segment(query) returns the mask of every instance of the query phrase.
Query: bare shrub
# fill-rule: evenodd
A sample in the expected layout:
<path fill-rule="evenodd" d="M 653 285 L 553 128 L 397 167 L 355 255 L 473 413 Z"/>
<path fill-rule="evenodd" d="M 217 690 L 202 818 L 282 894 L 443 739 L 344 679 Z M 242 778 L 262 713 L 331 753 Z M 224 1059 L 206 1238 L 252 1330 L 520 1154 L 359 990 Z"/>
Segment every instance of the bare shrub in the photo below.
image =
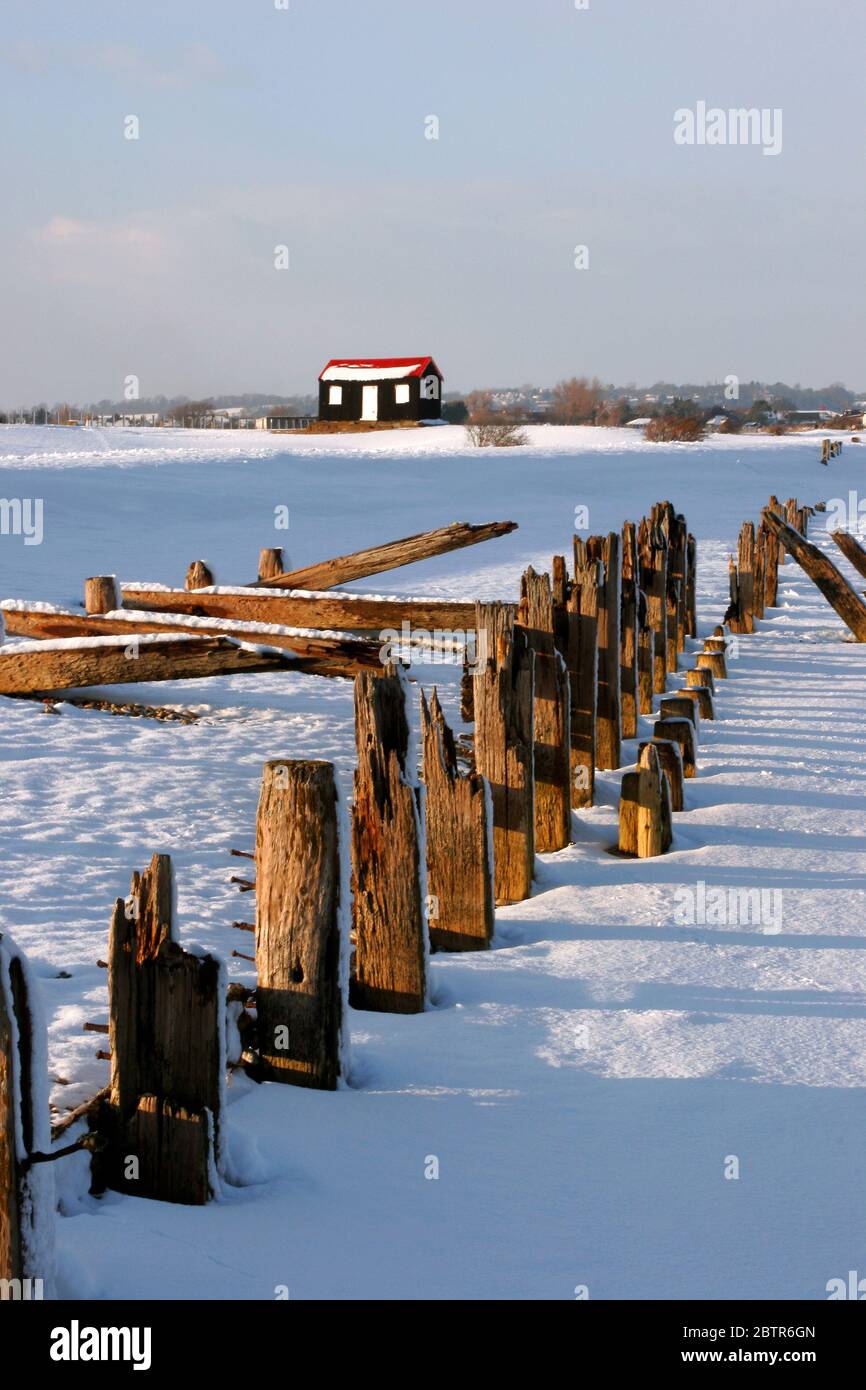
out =
<path fill-rule="evenodd" d="M 645 428 L 645 439 L 654 442 L 692 442 L 704 438 L 704 424 L 700 415 L 684 415 L 664 414 L 651 419 Z"/>
<path fill-rule="evenodd" d="M 510 447 L 526 445 L 528 441 L 526 434 L 515 422 L 504 420 L 479 420 L 468 423 L 466 429 L 469 440 L 475 447 Z"/>

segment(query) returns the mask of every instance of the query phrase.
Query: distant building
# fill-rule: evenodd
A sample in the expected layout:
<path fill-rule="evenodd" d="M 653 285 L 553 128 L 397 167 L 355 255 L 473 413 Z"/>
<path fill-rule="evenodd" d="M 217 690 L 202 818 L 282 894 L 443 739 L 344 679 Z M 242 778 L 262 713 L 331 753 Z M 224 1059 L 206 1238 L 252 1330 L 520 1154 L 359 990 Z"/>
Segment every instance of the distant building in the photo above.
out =
<path fill-rule="evenodd" d="M 430 355 L 419 357 L 331 359 L 319 376 L 319 419 L 331 421 L 399 422 L 440 419 L 443 376 Z"/>

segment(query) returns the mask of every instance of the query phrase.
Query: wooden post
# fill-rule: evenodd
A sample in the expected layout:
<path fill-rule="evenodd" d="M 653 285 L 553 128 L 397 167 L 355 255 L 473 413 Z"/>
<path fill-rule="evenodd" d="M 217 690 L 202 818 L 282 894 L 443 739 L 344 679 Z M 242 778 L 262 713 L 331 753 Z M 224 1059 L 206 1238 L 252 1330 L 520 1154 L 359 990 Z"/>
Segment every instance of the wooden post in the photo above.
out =
<path fill-rule="evenodd" d="M 767 544 L 768 530 L 764 524 L 760 523 L 755 534 L 754 559 L 754 577 L 752 606 L 754 618 L 759 620 L 764 618 L 766 583 Z"/>
<path fill-rule="evenodd" d="M 697 734 L 700 717 L 700 711 L 696 702 L 683 694 L 678 693 L 675 695 L 664 699 L 660 702 L 659 715 L 660 719 L 672 718 L 677 719 L 685 718 L 691 720 Z"/>
<path fill-rule="evenodd" d="M 693 685 L 689 684 L 679 693 L 683 696 L 693 700 L 696 704 L 701 718 L 714 719 L 714 709 L 711 690 L 704 684 Z"/>
<path fill-rule="evenodd" d="M 109 944 L 109 1019 L 112 1068 L 110 1098 L 100 1111 L 99 1126 L 109 1145 L 94 1163 L 94 1180 L 128 1193 L 174 1202 L 202 1204 L 213 1194 L 212 1176 L 222 1168 L 221 1125 L 225 1003 L 220 963 L 212 956 L 187 954 L 175 939 L 172 918 L 171 859 L 166 855 L 154 855 L 146 872 L 133 874 L 130 898 L 116 901 Z"/>
<path fill-rule="evenodd" d="M 653 739 L 652 744 L 655 748 L 660 766 L 668 781 L 671 812 L 678 812 L 684 810 L 684 785 L 682 755 L 680 746 L 676 741 L 668 739 Z M 642 742 L 639 746 L 639 764 L 642 757 L 644 748 L 649 745 Z"/>
<path fill-rule="evenodd" d="M 352 819 L 352 874 L 355 951 L 349 998 L 354 1008 L 400 1013 L 422 1012 L 426 1002 L 426 933 L 421 878 L 419 791 L 414 771 L 407 767 L 409 728 L 406 705 L 407 685 L 403 672 L 386 665 L 382 677 L 363 672 L 355 680 L 355 729 L 358 764 L 355 774 Z"/>
<path fill-rule="evenodd" d="M 654 739 L 670 739 L 676 741 L 680 746 L 683 762 L 683 773 L 685 778 L 696 777 L 695 724 L 690 718 L 662 718 L 657 721 L 653 728 Z"/>
<path fill-rule="evenodd" d="M 778 577 L 778 568 L 780 561 L 780 550 L 778 538 L 762 519 L 761 526 L 766 533 L 765 583 L 764 588 L 764 609 L 776 607 L 777 601 Z M 779 512 L 778 498 L 771 496 L 768 509 L 777 513 Z"/>
<path fill-rule="evenodd" d="M 841 530 L 830 532 L 833 541 L 844 556 L 853 566 L 862 578 L 866 578 L 866 553 L 853 535 L 849 532 Z"/>
<path fill-rule="evenodd" d="M 696 569 L 697 553 L 697 547 L 695 537 L 691 534 L 687 534 L 687 550 L 686 619 L 686 635 L 695 639 L 697 635 L 696 600 L 696 585 L 697 573 Z"/>
<path fill-rule="evenodd" d="M 96 576 L 85 579 L 84 596 L 84 607 L 87 615 L 102 614 L 119 610 L 120 604 L 115 576 Z"/>
<path fill-rule="evenodd" d="M 727 678 L 727 671 L 725 654 L 721 652 L 706 651 L 698 654 L 695 659 L 696 665 L 701 672 L 702 679 L 705 679 L 705 672 L 709 672 L 714 678 L 723 679 Z"/>
<path fill-rule="evenodd" d="M 474 678 L 474 701 L 476 724 L 475 749 L 477 770 L 489 783 L 493 809 L 494 895 L 498 906 L 530 897 L 534 862 L 533 771 L 533 654 L 523 631 L 513 626 L 513 612 L 507 605 L 477 605 L 476 630 L 487 632 L 487 660 L 480 664 Z"/>
<path fill-rule="evenodd" d="M 589 559 L 604 562 L 604 580 L 598 615 L 598 682 L 596 736 L 596 766 L 601 769 L 614 769 L 621 766 L 620 662 L 620 536 L 612 531 L 607 537 L 591 536 L 587 542 Z"/>
<path fill-rule="evenodd" d="M 740 530 L 738 548 L 738 580 L 740 632 L 748 634 L 754 632 L 755 530 L 753 522 L 744 522 Z"/>
<path fill-rule="evenodd" d="M 661 770 L 654 744 L 646 744 L 642 750 L 637 771 L 626 773 L 622 780 L 619 820 L 619 848 L 621 853 L 635 855 L 640 858 L 656 857 L 669 849 L 672 838 L 669 785 Z"/>
<path fill-rule="evenodd" d="M 52 1258 L 51 1242 L 44 1244 L 45 1229 L 54 1227 L 53 1184 L 36 1177 L 27 1160 L 35 1148 L 48 1148 L 48 1115 L 37 1114 L 34 1096 L 43 1093 L 43 1088 L 34 1089 L 34 1020 L 23 959 L 10 940 L 0 935 L 0 1280 L 49 1281 L 53 1270 L 44 1263 Z M 32 1283 L 9 1293 L 10 1297 L 41 1297 L 32 1293 Z"/>
<path fill-rule="evenodd" d="M 520 603 L 517 616 L 517 626 L 523 629 L 534 655 L 534 726 L 533 745 L 535 794 L 534 799 L 534 831 L 536 852 L 548 852 L 564 848 L 571 841 L 570 756 L 570 723 L 568 674 L 555 643 L 554 607 L 549 576 L 539 575 L 530 567 L 522 577 Z"/>
<path fill-rule="evenodd" d="M 639 597 L 639 562 L 637 544 L 637 529 L 634 523 L 626 522 L 622 529 L 622 575 L 620 653 L 621 729 L 623 739 L 634 739 L 637 735 L 639 706 L 638 681 L 638 655 L 639 633 L 638 617 Z"/>
<path fill-rule="evenodd" d="M 574 582 L 567 596 L 568 639 L 567 654 L 570 689 L 570 715 L 572 803 L 575 808 L 593 805 L 596 751 L 597 672 L 598 666 L 598 613 L 603 581 L 603 567 L 599 561 L 576 565 Z"/>
<path fill-rule="evenodd" d="M 258 566 L 258 580 L 266 580 L 276 577 L 284 572 L 283 552 L 281 547 L 271 547 L 260 550 Z"/>
<path fill-rule="evenodd" d="M 645 518 L 640 522 L 639 535 L 642 587 L 646 593 L 648 621 L 654 632 L 654 693 L 663 694 L 666 688 L 667 666 L 667 541 L 661 529 L 652 520 Z"/>
<path fill-rule="evenodd" d="M 686 683 L 688 687 L 697 687 L 704 686 L 709 690 L 711 694 L 714 693 L 715 685 L 713 673 L 709 670 L 704 668 L 696 667 L 689 670 L 685 673 L 686 679 Z"/>
<path fill-rule="evenodd" d="M 329 762 L 273 760 L 264 765 L 256 822 L 256 939 L 258 1046 L 262 1074 L 270 1080 L 329 1090 L 337 1088 L 342 1013 L 339 910 L 341 893 L 337 798 L 333 766 Z"/>
<path fill-rule="evenodd" d="M 203 560 L 196 560 L 190 564 L 185 579 L 185 590 L 190 591 L 214 586 L 214 577 L 211 570 Z"/>
<path fill-rule="evenodd" d="M 866 605 L 839 571 L 825 555 L 772 512 L 764 511 L 764 517 L 768 525 L 778 536 L 780 541 L 828 600 L 837 613 L 851 630 L 858 642 L 866 641 Z"/>
<path fill-rule="evenodd" d="M 488 788 L 480 774 L 460 775 L 454 739 L 434 688 L 428 708 L 423 689 L 420 694 L 425 794 L 427 881 L 427 916 L 431 949 L 454 951 L 486 949 L 494 931 L 493 870 L 490 855 L 490 827 L 488 819 Z"/>

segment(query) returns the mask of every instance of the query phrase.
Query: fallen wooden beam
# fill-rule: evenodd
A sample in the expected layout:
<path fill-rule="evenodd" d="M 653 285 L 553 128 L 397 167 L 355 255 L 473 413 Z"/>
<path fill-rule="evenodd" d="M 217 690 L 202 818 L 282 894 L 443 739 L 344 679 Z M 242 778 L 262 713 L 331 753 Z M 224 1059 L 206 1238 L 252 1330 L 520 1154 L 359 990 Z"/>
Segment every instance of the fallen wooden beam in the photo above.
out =
<path fill-rule="evenodd" d="M 163 634 L 179 632 L 191 636 L 223 636 L 250 643 L 262 644 L 290 652 L 297 658 L 291 668 L 305 673 L 352 679 L 361 669 L 380 669 L 380 643 L 369 639 L 281 631 L 277 625 L 198 619 L 179 614 L 151 614 L 146 611 L 87 616 L 59 611 L 47 611 L 22 605 L 1 609 L 8 635 L 45 639 L 124 634 Z"/>
<path fill-rule="evenodd" d="M 841 529 L 830 533 L 832 539 L 845 557 L 854 567 L 862 577 L 866 578 L 866 553 L 852 534 Z"/>
<path fill-rule="evenodd" d="M 452 602 L 446 600 L 385 598 L 368 595 L 317 593 L 304 591 L 270 592 L 260 588 L 210 589 L 188 592 L 181 590 L 127 585 L 122 588 L 122 608 L 129 610 L 189 614 L 202 617 L 235 619 L 311 629 L 323 628 L 340 631 L 400 631 L 403 622 L 412 628 L 432 631 L 475 631 L 475 602 Z"/>
<path fill-rule="evenodd" d="M 763 512 L 763 520 L 784 546 L 786 551 L 797 561 L 852 632 L 858 642 L 866 642 L 866 605 L 831 561 L 815 546 L 773 512 L 767 509 Z"/>
<path fill-rule="evenodd" d="M 259 579 L 261 588 L 327 590 L 346 583 L 407 565 L 417 561 L 477 544 L 509 533 L 517 529 L 517 523 L 506 521 L 475 525 L 460 522 L 311 565 L 301 569 Z"/>
<path fill-rule="evenodd" d="M 222 675 L 294 669 L 294 663 L 281 653 L 246 649 L 228 638 L 174 636 L 153 638 L 146 635 L 129 639 L 124 637 L 88 638 L 15 646 L 0 649 L 0 695 L 47 694 L 65 690 L 105 685 L 200 678 Z"/>

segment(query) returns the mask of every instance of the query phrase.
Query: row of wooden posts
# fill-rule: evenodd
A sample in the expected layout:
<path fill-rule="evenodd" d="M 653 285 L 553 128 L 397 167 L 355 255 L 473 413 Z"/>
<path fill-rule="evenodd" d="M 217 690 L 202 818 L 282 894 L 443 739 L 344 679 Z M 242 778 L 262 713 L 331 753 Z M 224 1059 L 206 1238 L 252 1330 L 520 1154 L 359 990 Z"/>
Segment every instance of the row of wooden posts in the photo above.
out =
<path fill-rule="evenodd" d="M 676 693 L 667 694 L 668 678 L 696 630 L 696 547 L 682 516 L 666 501 L 618 533 L 575 540 L 571 568 L 557 555 L 548 574 L 525 571 L 518 604 L 477 604 L 475 661 L 463 671 L 462 714 L 475 725 L 468 752 L 447 723 L 436 691 L 420 692 L 421 768 L 413 765 L 407 673 L 399 666 L 357 672 L 353 689 L 357 748 L 346 866 L 343 812 L 331 763 L 274 759 L 264 766 L 253 852 L 256 880 L 239 879 L 241 890 L 255 892 L 255 922 L 234 924 L 255 935 L 256 989 L 227 984 L 217 958 L 183 950 L 172 918 L 171 859 L 157 854 L 114 907 L 108 952 L 110 1085 L 65 1122 L 88 1115 L 94 1190 L 110 1187 L 166 1200 L 201 1203 L 218 1189 L 222 1166 L 225 1069 L 244 1064 L 258 1078 L 333 1090 L 341 1076 L 344 996 L 357 1009 L 413 1013 L 426 1007 L 428 951 L 484 949 L 492 938 L 495 906 L 529 897 L 536 851 L 563 849 L 573 838 L 572 809 L 593 805 L 595 770 L 622 766 L 622 740 L 637 737 L 639 715 L 652 715 L 654 695 L 662 697 L 651 740 L 639 745 L 637 767 L 623 776 L 619 822 L 619 852 L 645 857 L 670 847 L 672 815 L 683 808 L 683 779 L 695 775 L 699 719 L 712 718 L 715 681 L 726 676 L 726 627 L 717 628 Z M 773 498 L 759 531 L 743 526 L 727 630 L 747 633 L 776 595 L 776 570 L 793 527 L 802 539 L 808 510 L 788 502 L 782 523 Z M 14 1146 L 9 1105 L 0 1125 L 0 1272 L 24 1268 L 9 1211 L 25 1209 L 28 1162 Z M 0 1068 L 27 1070 L 0 1013 Z"/>

